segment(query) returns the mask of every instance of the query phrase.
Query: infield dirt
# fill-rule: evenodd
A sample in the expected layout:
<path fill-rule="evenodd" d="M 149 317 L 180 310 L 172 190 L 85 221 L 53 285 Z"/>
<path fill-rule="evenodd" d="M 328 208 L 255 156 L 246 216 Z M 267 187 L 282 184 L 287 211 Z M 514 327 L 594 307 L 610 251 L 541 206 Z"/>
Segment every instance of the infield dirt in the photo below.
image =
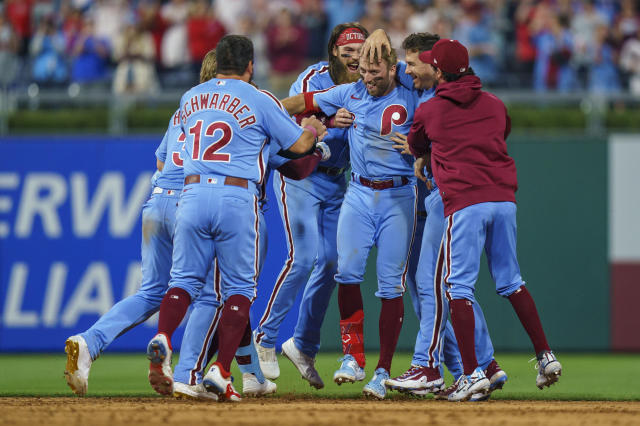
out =
<path fill-rule="evenodd" d="M 246 400 L 239 404 L 219 403 L 153 398 L 52 398 L 9 397 L 0 399 L 0 424 L 13 425 L 45 424 L 50 425 L 136 425 L 141 424 L 174 425 L 219 424 L 230 425 L 347 425 L 406 425 L 419 424 L 442 425 L 569 425 L 640 425 L 640 402 L 489 401 L 480 403 L 452 403 L 430 400 L 400 401 L 338 400 L 316 399 L 297 400 L 275 399 Z"/>

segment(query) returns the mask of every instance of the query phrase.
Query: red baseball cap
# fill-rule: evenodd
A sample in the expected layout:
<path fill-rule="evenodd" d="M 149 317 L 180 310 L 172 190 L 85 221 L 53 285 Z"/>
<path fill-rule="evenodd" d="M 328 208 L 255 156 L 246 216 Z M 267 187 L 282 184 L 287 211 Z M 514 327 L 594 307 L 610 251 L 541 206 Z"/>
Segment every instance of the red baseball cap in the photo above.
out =
<path fill-rule="evenodd" d="M 419 54 L 419 58 L 422 62 L 430 64 L 445 72 L 453 74 L 460 74 L 468 70 L 469 66 L 469 56 L 466 47 L 456 40 L 448 39 L 439 39 L 430 51 L 425 51 Z"/>

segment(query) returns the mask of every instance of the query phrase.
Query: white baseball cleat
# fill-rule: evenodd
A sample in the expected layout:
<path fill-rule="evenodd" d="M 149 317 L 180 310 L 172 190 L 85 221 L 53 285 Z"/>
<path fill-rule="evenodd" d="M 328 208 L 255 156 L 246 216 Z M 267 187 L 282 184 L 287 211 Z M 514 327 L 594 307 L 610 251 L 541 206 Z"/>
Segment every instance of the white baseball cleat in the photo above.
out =
<path fill-rule="evenodd" d="M 220 401 L 240 402 L 242 399 L 239 393 L 235 389 L 232 384 L 233 378 L 231 375 L 226 378 L 222 375 L 222 367 L 216 362 L 211 367 L 205 376 L 202 382 L 207 391 L 212 392 L 218 395 Z"/>
<path fill-rule="evenodd" d="M 218 401 L 218 396 L 214 393 L 208 392 L 202 383 L 195 385 L 189 385 L 184 383 L 178 382 L 174 382 L 173 391 L 173 397 L 180 399 L 192 399 L 201 400 Z"/>
<path fill-rule="evenodd" d="M 302 352 L 295 346 L 295 342 L 293 337 L 292 337 L 282 344 L 282 354 L 293 363 L 301 374 L 303 379 L 307 380 L 311 386 L 317 389 L 323 389 L 324 384 L 315 367 L 315 358 L 310 357 Z"/>
<path fill-rule="evenodd" d="M 461 375 L 457 382 L 457 388 L 448 396 L 448 400 L 456 402 L 469 400 L 474 394 L 481 394 L 488 393 L 490 387 L 490 383 L 481 367 L 477 367 L 472 373 L 471 375 Z"/>
<path fill-rule="evenodd" d="M 277 389 L 277 385 L 273 382 L 265 378 L 264 383 L 260 383 L 254 374 L 248 373 L 243 373 L 243 381 L 242 394 L 245 396 L 252 396 L 256 397 L 270 394 L 275 393 Z"/>
<path fill-rule="evenodd" d="M 148 377 L 150 383 L 153 389 L 160 394 L 168 396 L 173 394 L 173 379 L 171 367 L 172 351 L 167 337 L 164 333 L 159 333 L 150 340 L 147 349 L 147 357 L 150 361 Z"/>
<path fill-rule="evenodd" d="M 355 358 L 351 355 L 347 354 L 342 358 L 340 360 L 342 363 L 340 367 L 334 374 L 333 378 L 334 382 L 340 385 L 343 383 L 353 383 L 357 381 L 362 381 L 365 377 L 365 372 L 364 368 L 360 367 Z"/>
<path fill-rule="evenodd" d="M 539 389 L 543 389 L 546 385 L 548 387 L 558 381 L 559 377 L 562 373 L 562 366 L 551 351 L 545 351 L 537 361 L 536 366 L 538 372 L 536 380 L 536 384 Z"/>
<path fill-rule="evenodd" d="M 280 371 L 276 354 L 275 348 L 266 348 L 259 344 L 256 340 L 256 335 L 255 330 L 253 334 L 253 339 L 254 343 L 258 356 L 260 367 L 262 371 L 264 376 L 268 379 L 275 380 L 279 377 Z"/>
<path fill-rule="evenodd" d="M 82 336 L 75 335 L 68 338 L 65 343 L 65 351 L 67 355 L 67 361 L 65 371 L 65 378 L 68 385 L 75 394 L 79 396 L 84 396 L 88 390 L 88 378 L 92 361 L 86 342 Z"/>
<path fill-rule="evenodd" d="M 491 362 L 485 371 L 485 376 L 490 380 L 490 386 L 487 392 L 476 393 L 468 400 L 473 402 L 489 400 L 492 392 L 503 388 L 504 384 L 508 381 L 508 377 L 506 373 L 502 370 L 494 358 Z"/>

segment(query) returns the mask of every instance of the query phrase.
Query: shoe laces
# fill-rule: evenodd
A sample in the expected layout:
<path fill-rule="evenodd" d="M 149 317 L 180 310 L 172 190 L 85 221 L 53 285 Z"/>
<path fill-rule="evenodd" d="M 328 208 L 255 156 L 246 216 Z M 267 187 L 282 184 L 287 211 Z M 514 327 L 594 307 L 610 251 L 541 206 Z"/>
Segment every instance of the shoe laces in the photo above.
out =
<path fill-rule="evenodd" d="M 455 390 L 461 389 L 463 387 L 469 382 L 468 377 L 464 374 L 462 374 L 456 381 L 453 386 L 457 387 L 456 388 Z"/>
<path fill-rule="evenodd" d="M 528 361 L 528 363 L 532 363 L 532 362 L 536 361 L 533 367 L 534 367 L 534 369 L 539 371 L 542 363 L 542 359 L 538 359 L 535 357 Z"/>
<path fill-rule="evenodd" d="M 412 365 L 409 370 L 408 370 L 399 377 L 401 378 L 405 378 L 413 375 L 422 369 L 422 368 L 423 367 L 419 366 Z"/>

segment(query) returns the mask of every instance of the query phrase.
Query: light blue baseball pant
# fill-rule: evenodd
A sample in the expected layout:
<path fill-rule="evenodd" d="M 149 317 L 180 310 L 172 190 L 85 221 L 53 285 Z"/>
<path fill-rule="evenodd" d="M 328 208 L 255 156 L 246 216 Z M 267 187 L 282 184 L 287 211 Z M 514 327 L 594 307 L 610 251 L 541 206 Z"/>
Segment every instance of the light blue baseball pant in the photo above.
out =
<path fill-rule="evenodd" d="M 338 217 L 346 186 L 344 175 L 332 177 L 322 172 L 314 172 L 309 178 L 299 181 L 289 180 L 275 170 L 273 183 L 287 240 L 288 257 L 277 279 L 266 308 L 257 328 L 256 339 L 263 347 L 275 347 L 282 322 L 291 309 L 300 290 L 304 285 L 304 289 L 294 336 L 296 347 L 310 357 L 315 357 L 320 347 L 320 330 L 335 284 L 334 277 L 337 267 L 337 257 L 336 238 Z"/>
<path fill-rule="evenodd" d="M 419 323 L 421 323 L 422 317 L 421 311 L 422 309 L 420 296 L 417 287 L 416 276 L 423 240 L 423 235 L 426 223 L 426 211 L 419 209 L 417 216 L 417 224 L 409 264 L 409 271 L 406 282 L 411 297 L 411 301 Z M 443 345 L 440 346 L 442 357 L 445 365 L 456 380 L 463 372 L 463 366 L 461 360 L 459 351 L 452 326 L 447 320 L 445 327 Z M 422 337 L 419 331 L 416 340 L 416 348 L 419 344 L 422 346 L 428 346 L 427 343 L 422 342 Z M 421 365 L 417 359 L 425 358 L 415 354 L 411 364 L 417 365 Z M 443 373 L 441 364 L 441 375 Z M 419 198 L 422 193 L 419 191 Z"/>
<path fill-rule="evenodd" d="M 448 301 L 444 294 L 442 276 L 444 260 L 442 244 L 445 229 L 444 208 L 440 194 L 437 190 L 426 196 L 425 203 L 427 215 L 420 253 L 419 265 L 416 273 L 417 291 L 420 302 L 420 329 L 417 337 L 412 364 L 435 368 L 442 367 L 441 361 L 444 353 L 445 364 L 452 374 L 457 377 L 462 374 L 462 366 L 459 352 L 452 326 L 448 320 Z M 493 359 L 494 351 L 482 310 L 476 302 L 473 307 L 475 316 L 476 354 L 480 365 L 484 370 Z"/>
<path fill-rule="evenodd" d="M 170 274 L 176 211 L 180 190 L 162 190 L 162 193 L 153 193 L 142 209 L 142 234 L 141 253 L 142 281 L 140 289 L 134 294 L 117 303 L 90 328 L 81 335 L 87 343 L 92 359 L 96 359 L 100 354 L 115 338 L 148 319 L 152 315 L 159 310 L 160 304 L 168 286 Z M 215 300 L 212 285 L 208 290 L 203 292 L 200 298 L 201 303 L 213 304 Z M 212 283 L 212 275 L 207 278 Z"/>
<path fill-rule="evenodd" d="M 374 190 L 365 186 L 354 180 L 349 186 L 340 213 L 338 224 L 338 271 L 335 277 L 336 282 L 340 284 L 360 284 L 363 280 L 370 248 L 375 244 L 378 249 L 376 263 L 378 286 L 375 295 L 380 298 L 391 299 L 402 296 L 406 288 L 410 252 L 416 228 L 417 194 L 416 185 L 411 184 L 380 190 Z"/>
<path fill-rule="evenodd" d="M 479 271 L 482 251 L 486 253 L 490 273 L 496 285 L 496 292 L 503 297 L 508 297 L 524 284 L 521 276 L 516 253 L 516 205 L 512 202 L 486 202 L 472 205 L 455 212 L 447 217 L 445 222 L 444 251 L 445 267 L 444 276 L 447 298 L 452 299 L 465 299 L 475 302 L 474 290 Z"/>
<path fill-rule="evenodd" d="M 213 175 L 201 175 L 201 183 L 186 184 L 181 195 L 176 217 L 170 286 L 184 289 L 194 301 L 205 286 L 206 276 L 216 256 L 220 272 L 222 301 L 233 295 L 240 295 L 254 301 L 259 271 L 259 261 L 260 233 L 259 229 L 260 215 L 256 186 L 249 182 L 249 189 L 232 185 L 225 185 L 225 176 Z"/>
<path fill-rule="evenodd" d="M 188 320 L 182 342 L 179 361 L 174 370 L 174 381 L 194 385 L 202 381 L 204 371 L 209 361 L 209 357 L 214 354 L 210 349 L 214 338 L 222 311 L 221 277 L 216 258 L 212 267 L 215 299 L 199 297 L 192 305 L 191 313 Z M 238 348 L 236 355 L 240 356 L 251 355 L 252 364 L 255 360 L 255 365 L 239 365 L 241 372 L 253 373 L 260 376 L 257 353 L 253 343 L 247 346 Z M 259 217 L 260 235 L 260 253 L 259 268 L 261 271 L 267 248 L 267 228 L 261 212 Z M 259 381 L 263 383 L 259 376 Z"/>

